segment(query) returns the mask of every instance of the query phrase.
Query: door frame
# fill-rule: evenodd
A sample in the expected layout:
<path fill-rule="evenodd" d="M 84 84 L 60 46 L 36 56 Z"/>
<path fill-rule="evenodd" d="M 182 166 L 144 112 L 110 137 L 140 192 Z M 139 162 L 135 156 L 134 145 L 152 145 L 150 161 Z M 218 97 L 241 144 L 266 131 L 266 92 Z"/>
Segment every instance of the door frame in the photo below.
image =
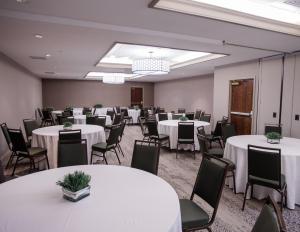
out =
<path fill-rule="evenodd" d="M 144 86 L 131 86 L 130 89 L 130 107 L 131 105 L 131 92 L 132 88 L 142 88 L 143 92 L 142 96 L 143 100 L 143 108 L 145 106 L 144 101 L 145 100 L 144 95 L 144 90 L 145 90 Z"/>
<path fill-rule="evenodd" d="M 252 103 L 252 107 L 251 124 L 251 134 L 256 133 L 257 127 L 258 126 L 254 123 L 257 123 L 256 117 L 257 119 L 256 110 L 256 103 L 257 95 L 256 97 L 257 83 L 257 79 L 255 75 L 253 78 L 249 78 L 231 79 L 229 81 L 229 93 L 228 112 L 228 117 L 230 122 L 231 120 L 231 116 L 232 90 L 232 82 L 239 81 L 249 80 L 253 80 L 253 90 Z"/>

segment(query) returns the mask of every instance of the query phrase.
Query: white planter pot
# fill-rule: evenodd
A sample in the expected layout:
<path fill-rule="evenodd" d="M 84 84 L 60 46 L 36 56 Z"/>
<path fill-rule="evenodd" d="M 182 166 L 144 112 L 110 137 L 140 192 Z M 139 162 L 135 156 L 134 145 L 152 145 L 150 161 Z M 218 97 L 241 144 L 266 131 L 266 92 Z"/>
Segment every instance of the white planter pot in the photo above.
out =
<path fill-rule="evenodd" d="M 70 200 L 68 201 L 76 202 L 90 195 L 90 189 L 91 187 L 89 186 L 76 192 L 72 192 L 64 188 L 62 188 L 63 194 L 65 199 Z"/>

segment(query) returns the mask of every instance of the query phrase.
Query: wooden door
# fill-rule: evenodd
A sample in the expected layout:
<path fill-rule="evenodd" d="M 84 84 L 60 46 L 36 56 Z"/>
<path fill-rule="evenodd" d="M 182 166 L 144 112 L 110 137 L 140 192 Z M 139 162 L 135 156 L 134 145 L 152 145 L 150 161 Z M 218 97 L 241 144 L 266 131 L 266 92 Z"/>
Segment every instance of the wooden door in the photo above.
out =
<path fill-rule="evenodd" d="M 231 122 L 235 125 L 237 134 L 242 135 L 251 134 L 252 122 L 253 97 L 253 79 L 247 79 L 245 80 L 235 80 L 230 82 L 231 88 L 231 97 L 230 112 L 230 116 Z"/>
<path fill-rule="evenodd" d="M 138 105 L 141 107 L 143 106 L 143 88 L 141 87 L 131 87 L 131 106 Z"/>

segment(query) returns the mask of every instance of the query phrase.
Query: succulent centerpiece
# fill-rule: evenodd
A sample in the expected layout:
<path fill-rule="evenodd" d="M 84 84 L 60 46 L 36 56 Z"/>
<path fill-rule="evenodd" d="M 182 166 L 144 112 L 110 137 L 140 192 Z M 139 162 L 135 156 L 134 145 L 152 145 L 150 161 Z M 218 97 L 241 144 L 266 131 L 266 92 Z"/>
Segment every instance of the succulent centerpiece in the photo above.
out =
<path fill-rule="evenodd" d="M 91 188 L 89 184 L 91 180 L 91 176 L 84 173 L 85 172 L 79 171 L 75 171 L 74 173 L 70 173 L 64 176 L 64 177 L 63 181 L 58 181 L 56 184 L 62 187 L 63 197 L 68 200 L 74 202 L 76 202 L 90 195 L 90 188 Z"/>
<path fill-rule="evenodd" d="M 102 108 L 104 106 L 101 104 L 96 104 L 95 103 L 94 108 Z"/>
<path fill-rule="evenodd" d="M 178 119 L 181 121 L 188 121 L 188 118 L 186 116 L 182 116 Z"/>
<path fill-rule="evenodd" d="M 267 142 L 271 144 L 278 144 L 280 143 L 280 139 L 283 137 L 277 132 L 270 132 L 266 134 Z"/>
<path fill-rule="evenodd" d="M 63 127 L 63 129 L 68 130 L 72 129 L 73 124 L 70 122 L 64 122 Z"/>

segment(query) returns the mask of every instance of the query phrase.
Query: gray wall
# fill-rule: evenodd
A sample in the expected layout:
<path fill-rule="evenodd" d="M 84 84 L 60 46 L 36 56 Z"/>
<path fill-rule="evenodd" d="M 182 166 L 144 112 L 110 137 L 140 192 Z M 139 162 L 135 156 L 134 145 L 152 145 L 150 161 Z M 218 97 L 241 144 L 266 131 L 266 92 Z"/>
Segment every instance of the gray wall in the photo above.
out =
<path fill-rule="evenodd" d="M 51 106 L 57 109 L 63 109 L 67 106 L 81 107 L 86 106 L 92 106 L 100 102 L 104 106 L 126 106 L 130 105 L 131 98 L 131 87 L 144 87 L 144 106 L 148 106 L 153 105 L 154 101 L 153 91 L 154 85 L 151 83 L 129 82 L 125 82 L 125 84 L 119 85 L 107 84 L 103 84 L 102 81 L 95 81 L 73 80 L 57 80 L 43 79 L 42 83 L 43 89 L 43 106 Z"/>
<path fill-rule="evenodd" d="M 7 57 L 0 53 L 0 122 L 6 122 L 10 128 L 19 128 L 22 124 L 22 120 L 26 118 L 31 118 L 35 117 L 35 109 L 42 106 L 42 84 L 41 80 L 35 77 Z M 2 156 L 8 151 L 7 147 L 2 131 L 0 133 L 0 156 Z"/>
<path fill-rule="evenodd" d="M 213 75 L 206 75 L 204 76 L 194 77 L 155 83 L 154 92 L 154 102 L 156 106 L 164 107 L 167 111 L 175 110 L 176 112 L 178 108 L 184 108 L 188 111 L 194 111 L 197 109 L 203 110 L 208 113 L 212 113 L 213 109 L 213 82 L 214 80 Z"/>

